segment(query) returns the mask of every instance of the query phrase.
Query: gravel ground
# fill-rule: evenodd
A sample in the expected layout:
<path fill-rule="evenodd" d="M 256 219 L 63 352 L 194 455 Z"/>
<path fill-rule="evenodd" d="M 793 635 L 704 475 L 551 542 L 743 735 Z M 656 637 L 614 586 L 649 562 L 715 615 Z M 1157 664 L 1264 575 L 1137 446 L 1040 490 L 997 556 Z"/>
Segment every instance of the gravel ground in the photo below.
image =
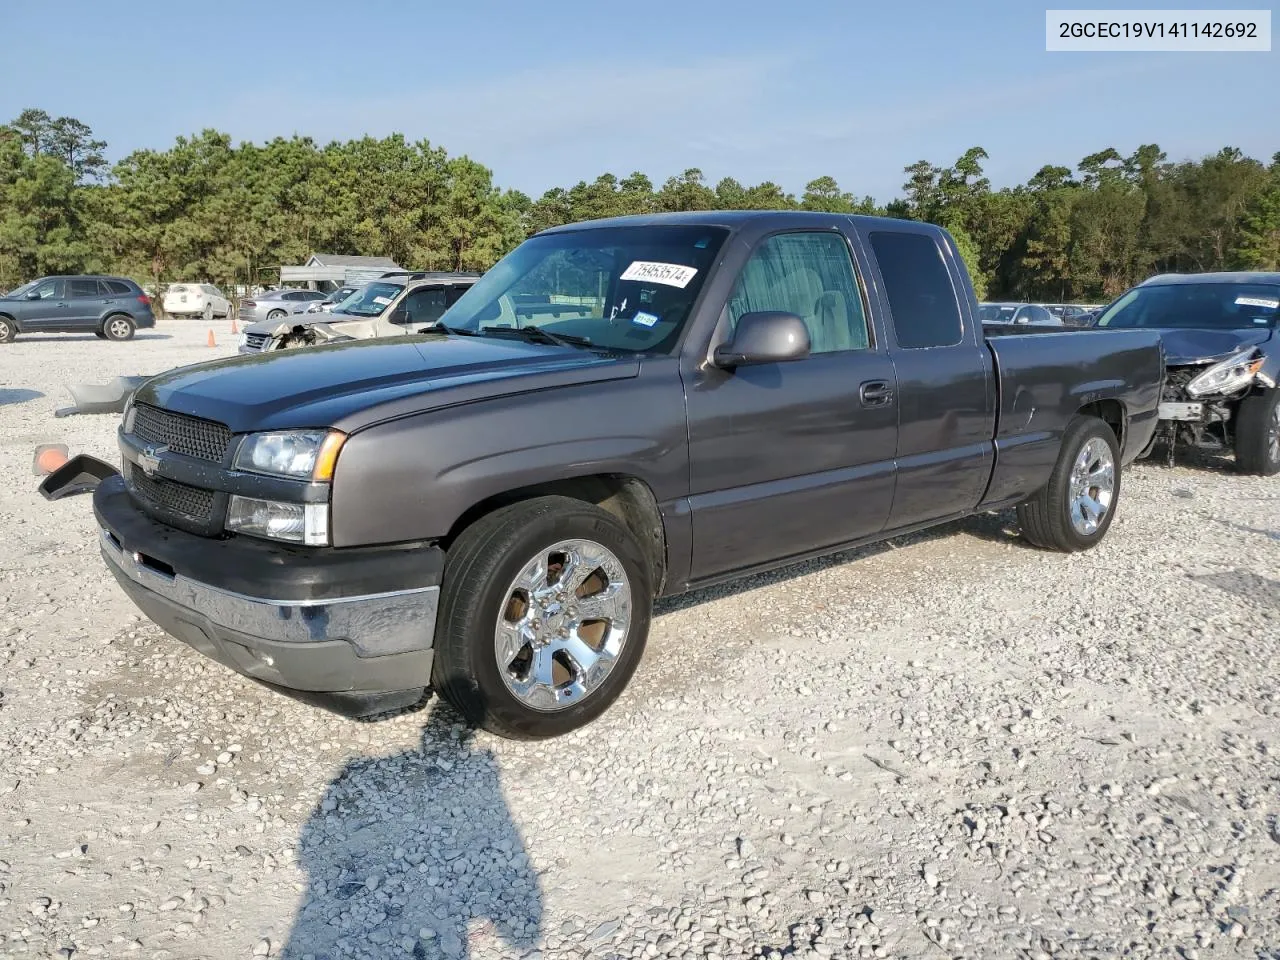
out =
<path fill-rule="evenodd" d="M 232 351 L 234 337 L 219 323 L 217 349 L 204 346 L 205 325 L 170 322 L 126 345 L 75 337 L 23 338 L 0 353 L 0 574 L 0 956 L 205 957 L 991 957 L 1280 956 L 1280 580 L 1280 481 L 1235 477 L 1214 464 L 1142 465 L 1126 472 L 1119 517 L 1101 548 L 1072 558 L 1036 552 L 1012 537 L 1010 515 L 983 517 L 660 605 L 645 660 L 629 693 L 602 721 L 572 737 L 531 746 L 468 733 L 437 702 L 375 722 L 346 721 L 269 692 L 196 655 L 140 618 L 99 562 L 87 497 L 46 504 L 29 469 L 34 444 L 52 441 L 114 459 L 114 416 L 52 418 L 69 382 L 156 371 Z"/>

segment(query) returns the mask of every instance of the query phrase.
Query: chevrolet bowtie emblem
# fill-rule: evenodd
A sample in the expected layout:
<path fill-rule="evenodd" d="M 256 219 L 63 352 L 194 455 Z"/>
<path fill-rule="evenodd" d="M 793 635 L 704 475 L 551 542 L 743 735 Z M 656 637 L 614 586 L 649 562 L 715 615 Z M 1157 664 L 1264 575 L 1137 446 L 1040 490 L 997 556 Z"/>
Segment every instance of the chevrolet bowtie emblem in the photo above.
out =
<path fill-rule="evenodd" d="M 147 445 L 137 459 L 140 468 L 147 477 L 153 477 L 158 469 L 160 455 L 169 449 L 168 445 L 161 445 L 157 446 Z"/>

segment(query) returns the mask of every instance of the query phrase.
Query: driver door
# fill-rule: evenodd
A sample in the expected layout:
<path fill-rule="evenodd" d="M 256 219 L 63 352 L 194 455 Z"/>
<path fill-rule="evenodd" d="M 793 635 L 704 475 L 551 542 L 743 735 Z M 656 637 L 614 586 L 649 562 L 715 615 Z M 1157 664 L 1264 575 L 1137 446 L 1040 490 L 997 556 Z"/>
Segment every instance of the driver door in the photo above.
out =
<path fill-rule="evenodd" d="M 693 531 L 692 580 L 706 579 L 874 535 L 887 524 L 895 489 L 898 416 L 895 370 L 872 326 L 863 287 L 844 235 L 829 231 L 778 233 L 761 241 L 746 264 L 725 307 L 724 322 L 731 328 L 746 311 L 779 310 L 799 315 L 809 330 L 811 353 L 804 359 L 725 370 L 705 364 L 685 373 Z"/>
<path fill-rule="evenodd" d="M 29 332 L 47 331 L 60 329 L 67 323 L 70 316 L 70 309 L 65 296 L 65 281 L 59 278 L 54 278 L 43 281 L 27 294 L 27 299 L 14 306 L 24 331 Z"/>

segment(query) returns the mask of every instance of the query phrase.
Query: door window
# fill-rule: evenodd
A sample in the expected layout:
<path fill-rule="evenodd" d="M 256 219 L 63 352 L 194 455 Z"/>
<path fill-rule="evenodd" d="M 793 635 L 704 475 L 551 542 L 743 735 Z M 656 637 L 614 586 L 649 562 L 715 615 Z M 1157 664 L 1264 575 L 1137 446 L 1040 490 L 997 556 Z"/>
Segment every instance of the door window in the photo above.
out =
<path fill-rule="evenodd" d="M 941 250 L 933 237 L 924 233 L 872 231 L 870 240 L 884 283 L 899 347 L 908 349 L 951 346 L 961 343 L 963 329 L 957 298 Z"/>
<path fill-rule="evenodd" d="M 68 280 L 68 297 L 74 299 L 87 299 L 96 298 L 102 295 L 97 280 L 79 279 Z"/>
<path fill-rule="evenodd" d="M 426 324 L 435 324 L 446 310 L 446 291 L 442 288 L 425 288 L 413 291 L 407 294 L 401 307 L 404 312 L 404 318 L 401 322 L 407 325 Z"/>
<path fill-rule="evenodd" d="M 28 296 L 34 296 L 39 299 L 50 299 L 58 297 L 62 281 L 50 279 L 39 284 L 29 292 Z"/>
<path fill-rule="evenodd" d="M 732 330 L 741 316 L 749 312 L 781 311 L 799 315 L 809 331 L 811 354 L 867 349 L 869 342 L 868 329 L 859 285 L 846 241 L 841 234 L 824 232 L 803 232 L 777 235 L 766 239 L 752 255 L 739 278 L 727 305 Z"/>

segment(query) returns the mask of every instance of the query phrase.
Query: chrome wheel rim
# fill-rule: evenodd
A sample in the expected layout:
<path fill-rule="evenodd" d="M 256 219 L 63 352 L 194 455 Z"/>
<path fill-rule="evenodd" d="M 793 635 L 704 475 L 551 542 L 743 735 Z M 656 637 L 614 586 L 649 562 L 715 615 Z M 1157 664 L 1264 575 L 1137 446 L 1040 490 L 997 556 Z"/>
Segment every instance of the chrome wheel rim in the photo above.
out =
<path fill-rule="evenodd" d="M 1094 437 L 1085 444 L 1074 462 L 1070 476 L 1069 510 L 1072 527 L 1079 535 L 1090 536 L 1097 532 L 1111 508 L 1115 489 L 1115 465 L 1110 447 L 1102 438 Z"/>
<path fill-rule="evenodd" d="M 9 331 L 9 327 L 7 322 L 3 320 L 0 320 L 0 340 L 2 340 L 8 336 Z"/>
<path fill-rule="evenodd" d="M 527 708 L 542 712 L 555 712 L 571 707 L 598 690 L 615 666 L 628 638 L 632 614 L 632 588 L 621 561 L 608 548 L 591 540 L 573 539 L 559 542 L 531 557 L 505 591 L 495 627 L 494 646 L 497 667 L 508 690 Z"/>
<path fill-rule="evenodd" d="M 1270 463 L 1274 464 L 1280 462 L 1280 403 L 1276 403 L 1272 410 L 1268 430 L 1268 453 Z"/>
<path fill-rule="evenodd" d="M 117 319 L 110 324 L 110 332 L 114 338 L 119 339 L 126 337 L 129 331 L 129 324 L 123 320 Z"/>

